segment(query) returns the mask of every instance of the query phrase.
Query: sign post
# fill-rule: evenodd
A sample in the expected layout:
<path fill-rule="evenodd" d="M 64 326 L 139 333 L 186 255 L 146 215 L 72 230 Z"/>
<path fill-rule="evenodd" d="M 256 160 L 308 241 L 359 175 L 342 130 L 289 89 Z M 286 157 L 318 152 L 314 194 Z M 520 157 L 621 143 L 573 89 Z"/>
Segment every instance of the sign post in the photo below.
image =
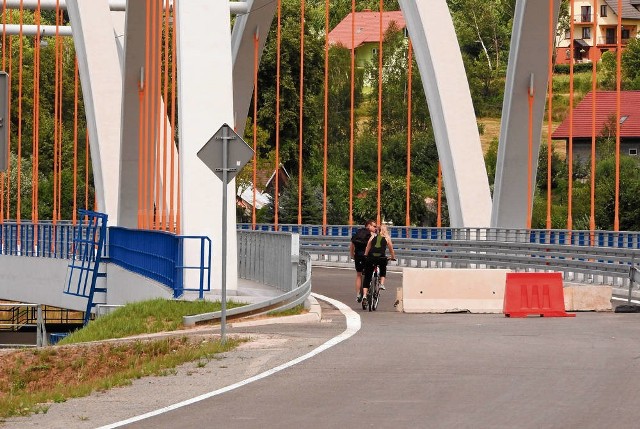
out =
<path fill-rule="evenodd" d="M 222 197 L 222 230 L 221 261 L 222 265 L 221 304 L 221 340 L 223 344 L 226 340 L 226 285 L 227 263 L 227 210 L 228 184 L 253 156 L 254 152 L 230 126 L 225 123 L 221 127 L 200 150 L 197 155 L 222 181 L 223 190 Z"/>

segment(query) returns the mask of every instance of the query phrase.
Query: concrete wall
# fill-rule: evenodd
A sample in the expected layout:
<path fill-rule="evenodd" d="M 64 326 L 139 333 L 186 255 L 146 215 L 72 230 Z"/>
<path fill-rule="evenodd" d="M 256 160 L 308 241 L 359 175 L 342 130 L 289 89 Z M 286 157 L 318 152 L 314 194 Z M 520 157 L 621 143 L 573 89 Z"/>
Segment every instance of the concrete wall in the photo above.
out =
<path fill-rule="evenodd" d="M 2 276 L 0 283 L 0 300 L 41 304 L 85 312 L 87 303 L 87 298 L 70 295 L 64 293 L 68 272 L 69 260 L 63 259 L 39 258 L 1 255 L 0 260 L 0 272 Z M 172 290 L 161 284 L 126 270 L 113 264 L 106 264 L 108 284 L 107 300 L 106 304 L 113 305 L 161 297 L 169 299 L 173 297 Z M 103 297 L 97 294 L 95 302 L 104 301 Z"/>

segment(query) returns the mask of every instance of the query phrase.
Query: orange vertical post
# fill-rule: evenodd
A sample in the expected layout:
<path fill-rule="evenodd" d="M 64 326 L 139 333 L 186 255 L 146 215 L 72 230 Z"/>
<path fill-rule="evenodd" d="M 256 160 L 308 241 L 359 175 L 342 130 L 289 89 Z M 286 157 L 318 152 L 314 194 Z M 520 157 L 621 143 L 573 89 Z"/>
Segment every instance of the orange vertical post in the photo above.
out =
<path fill-rule="evenodd" d="M 619 215 L 620 185 L 620 133 L 621 129 L 620 125 L 621 113 L 621 62 L 622 40 L 622 1 L 618 1 L 618 8 L 617 15 L 618 17 L 616 43 L 617 41 L 616 60 L 616 134 L 615 165 L 615 192 L 614 215 L 614 231 L 619 231 Z"/>
<path fill-rule="evenodd" d="M 553 147 L 551 138 L 552 134 L 552 124 L 553 112 L 552 108 L 553 88 L 553 49 L 555 45 L 554 40 L 555 36 L 554 15 L 554 0 L 549 0 L 548 7 L 548 18 L 549 22 L 548 35 L 548 95 L 547 99 L 548 103 L 547 110 L 547 127 L 547 195 L 546 218 L 546 228 L 551 229 L 551 170 L 551 164 Z"/>
<path fill-rule="evenodd" d="M 568 149 L 567 157 L 568 175 L 568 193 L 567 200 L 568 204 L 567 209 L 567 230 L 571 231 L 573 229 L 572 218 L 572 206 L 573 184 L 573 123 L 574 79 L 574 44 L 575 40 L 574 33 L 575 30 L 573 17 L 575 16 L 574 1 L 570 1 L 570 42 L 571 50 L 570 48 L 569 83 L 569 126 Z"/>
<path fill-rule="evenodd" d="M 276 231 L 278 228 L 278 218 L 279 196 L 279 172 L 280 156 L 279 152 L 280 148 L 280 79 L 281 53 L 281 17 L 282 13 L 281 8 L 281 0 L 277 0 L 277 32 L 276 77 L 276 133 L 275 140 L 276 144 L 275 165 L 275 176 L 274 203 L 273 207 L 274 213 L 274 226 Z"/>
<path fill-rule="evenodd" d="M 411 150 L 412 128 L 412 68 L 413 56 L 411 39 L 408 40 L 408 51 L 407 55 L 408 61 L 408 73 L 407 96 L 407 145 L 406 190 L 406 211 L 405 224 L 407 227 L 411 225 L 410 216 L 410 201 L 411 167 Z"/>
<path fill-rule="evenodd" d="M 303 177 L 303 136 L 304 132 L 303 125 L 303 115 L 304 75 L 304 42 L 305 20 L 305 0 L 301 0 L 300 5 L 300 61 L 299 84 L 299 136 L 298 159 L 298 225 L 302 224 L 302 199 Z M 255 190 L 255 181 L 254 183 L 254 192 Z"/>
<path fill-rule="evenodd" d="M 350 61 L 350 132 L 349 155 L 349 217 L 348 221 L 349 225 L 353 225 L 353 180 L 354 158 L 354 150 L 355 106 L 355 23 L 356 15 L 355 0 L 351 0 L 351 38 Z"/>
<path fill-rule="evenodd" d="M 379 5 L 379 40 L 378 63 L 378 116 L 377 139 L 377 218 L 378 225 L 381 221 L 381 208 L 382 162 L 382 93 L 383 63 L 382 59 L 383 51 L 383 15 L 384 9 L 383 0 L 380 0 Z"/>
<path fill-rule="evenodd" d="M 591 49 L 592 71 L 592 117 L 591 130 L 592 134 L 591 145 L 591 162 L 590 195 L 590 244 L 595 245 L 595 188 L 596 164 L 596 120 L 597 76 L 597 62 L 595 57 L 596 53 L 596 43 L 595 43 L 597 32 L 597 16 L 598 0 L 593 0 L 593 25 L 592 29 L 594 45 Z"/>
<path fill-rule="evenodd" d="M 329 0 L 326 0 L 325 5 L 325 41 L 324 52 L 325 56 L 324 67 L 324 114 L 323 157 L 323 201 L 322 218 L 323 234 L 326 233 L 327 219 L 327 173 L 328 151 L 328 84 L 329 56 L 328 52 L 329 44 Z"/>

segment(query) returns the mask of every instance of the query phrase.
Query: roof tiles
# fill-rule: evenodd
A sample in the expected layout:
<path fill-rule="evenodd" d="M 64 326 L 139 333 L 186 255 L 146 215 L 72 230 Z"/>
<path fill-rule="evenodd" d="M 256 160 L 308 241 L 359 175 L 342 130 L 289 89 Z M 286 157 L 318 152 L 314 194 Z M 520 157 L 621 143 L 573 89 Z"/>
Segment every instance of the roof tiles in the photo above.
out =
<path fill-rule="evenodd" d="M 358 47 L 365 43 L 380 41 L 380 12 L 366 11 L 355 13 L 355 30 L 353 35 L 354 43 L 354 47 Z M 329 44 L 339 44 L 349 49 L 352 49 L 352 13 L 349 13 L 329 34 Z M 383 35 L 388 29 L 392 21 L 395 22 L 397 27 L 401 29 L 405 28 L 406 24 L 401 11 L 390 11 L 382 13 Z"/>
<path fill-rule="evenodd" d="M 621 109 L 620 118 L 627 117 L 621 125 L 620 132 L 621 137 L 640 137 L 640 91 L 621 91 Z M 584 138 L 592 136 L 592 105 L 593 93 L 589 92 L 579 104 L 574 108 L 573 117 L 573 125 L 572 136 L 575 138 Z M 610 115 L 616 115 L 616 91 L 596 91 L 596 136 L 600 136 L 604 125 L 608 122 Z M 558 128 L 552 134 L 552 139 L 567 139 L 569 136 L 569 126 L 570 118 L 568 115 Z"/>

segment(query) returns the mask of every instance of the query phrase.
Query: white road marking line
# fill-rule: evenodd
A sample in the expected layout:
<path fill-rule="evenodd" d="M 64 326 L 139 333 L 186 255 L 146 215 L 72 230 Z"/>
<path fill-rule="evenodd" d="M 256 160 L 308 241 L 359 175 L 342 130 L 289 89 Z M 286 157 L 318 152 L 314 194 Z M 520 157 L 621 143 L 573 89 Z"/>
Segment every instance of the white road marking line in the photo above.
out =
<path fill-rule="evenodd" d="M 244 380 L 230 385 L 195 397 L 181 402 L 124 420 L 100 427 L 99 429 L 109 429 L 119 427 L 165 413 L 230 391 L 267 377 L 306 360 L 332 347 L 349 338 L 359 331 L 361 327 L 361 320 L 359 315 L 344 303 L 322 295 L 312 293 L 311 295 L 318 299 L 324 300 L 334 306 L 345 315 L 347 326 L 346 330 L 337 336 L 329 340 L 310 352 L 291 361 L 285 363 Z"/>

